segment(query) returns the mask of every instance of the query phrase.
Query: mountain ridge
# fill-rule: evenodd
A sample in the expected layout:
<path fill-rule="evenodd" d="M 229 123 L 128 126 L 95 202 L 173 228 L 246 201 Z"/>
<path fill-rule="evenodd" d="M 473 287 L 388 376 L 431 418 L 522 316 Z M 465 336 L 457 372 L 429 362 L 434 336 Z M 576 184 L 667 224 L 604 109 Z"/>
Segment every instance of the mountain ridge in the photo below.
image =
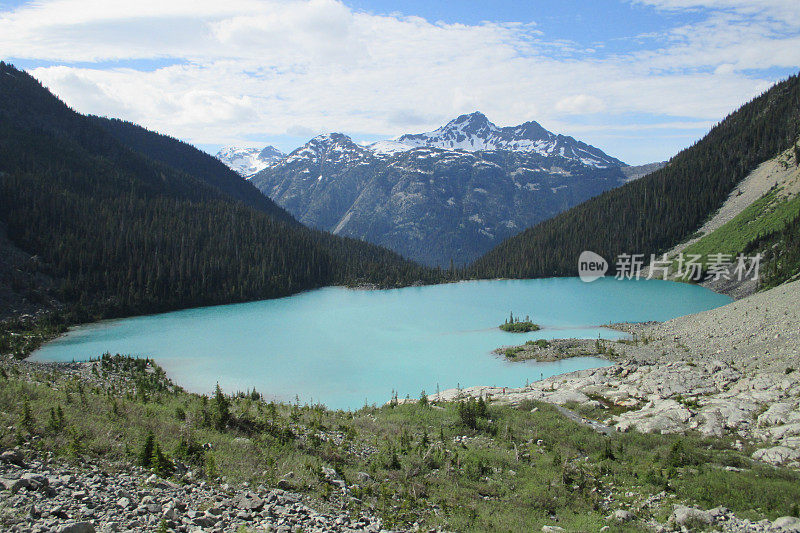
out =
<path fill-rule="evenodd" d="M 422 141 L 417 137 L 406 137 L 402 149 L 392 150 L 360 145 L 343 133 L 330 133 L 316 136 L 281 160 L 250 177 L 253 184 L 306 225 L 385 246 L 407 257 L 431 266 L 464 265 L 518 231 L 628 180 L 622 169 L 628 165 L 580 141 L 550 133 L 536 123 L 502 129 L 495 126 L 481 113 L 472 113 L 453 120 Z M 493 150 L 453 148 L 458 144 Z"/>
<path fill-rule="evenodd" d="M 621 161 L 606 154 L 601 150 L 568 136 L 553 133 L 545 129 L 537 121 L 528 121 L 516 126 L 498 127 L 479 111 L 461 115 L 439 128 L 430 132 L 415 134 L 404 134 L 391 141 L 379 141 L 368 146 L 378 153 L 391 153 L 418 147 L 428 147 L 454 150 L 458 149 L 469 151 L 504 150 L 532 152 L 547 156 L 557 153 L 564 157 L 578 157 L 586 164 L 604 168 L 610 165 L 628 166 Z"/>

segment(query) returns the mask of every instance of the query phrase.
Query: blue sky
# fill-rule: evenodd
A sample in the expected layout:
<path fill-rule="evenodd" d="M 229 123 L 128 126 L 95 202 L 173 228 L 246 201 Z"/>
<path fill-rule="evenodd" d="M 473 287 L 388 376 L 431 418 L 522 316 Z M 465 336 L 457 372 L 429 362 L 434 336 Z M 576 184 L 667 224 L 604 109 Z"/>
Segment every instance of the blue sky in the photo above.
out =
<path fill-rule="evenodd" d="M 501 127 L 535 119 L 548 129 L 584 140 L 633 165 L 668 158 L 700 137 L 717 121 L 776 81 L 800 70 L 800 3 L 795 0 L 691 0 L 478 2 L 289 0 L 194 0 L 107 2 L 92 0 L 41 0 L 35 3 L 0 1 L 0 57 L 27 70 L 78 111 L 124 118 L 192 143 L 212 153 L 223 145 L 276 146 L 287 152 L 322 132 L 343 131 L 362 143 L 435 128 L 459 114 L 479 109 Z"/>

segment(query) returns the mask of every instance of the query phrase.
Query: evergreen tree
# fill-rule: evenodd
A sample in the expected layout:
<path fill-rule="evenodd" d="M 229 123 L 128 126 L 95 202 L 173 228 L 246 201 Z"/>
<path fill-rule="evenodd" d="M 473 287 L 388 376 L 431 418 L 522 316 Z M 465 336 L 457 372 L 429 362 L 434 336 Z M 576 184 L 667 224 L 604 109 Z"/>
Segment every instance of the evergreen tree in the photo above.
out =
<path fill-rule="evenodd" d="M 227 426 L 230 420 L 230 415 L 229 411 L 230 403 L 228 399 L 222 391 L 218 383 L 217 382 L 215 389 L 213 404 L 214 411 L 213 412 L 214 425 L 219 430 L 224 430 Z"/>

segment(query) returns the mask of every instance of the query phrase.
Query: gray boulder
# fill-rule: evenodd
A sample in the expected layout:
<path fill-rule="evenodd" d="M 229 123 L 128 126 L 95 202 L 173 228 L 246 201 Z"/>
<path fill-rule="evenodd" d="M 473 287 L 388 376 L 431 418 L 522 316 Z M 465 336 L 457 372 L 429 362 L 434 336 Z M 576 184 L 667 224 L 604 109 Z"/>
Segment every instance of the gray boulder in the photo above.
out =
<path fill-rule="evenodd" d="M 244 511 L 258 511 L 262 509 L 265 503 L 263 499 L 256 494 L 250 491 L 239 494 L 232 499 L 233 506 L 238 509 Z"/>
<path fill-rule="evenodd" d="M 627 510 L 618 509 L 609 515 L 606 519 L 608 521 L 612 521 L 620 523 L 625 522 L 631 521 L 635 519 L 635 515 Z"/>
<path fill-rule="evenodd" d="M 13 464 L 20 467 L 24 467 L 25 463 L 21 453 L 15 450 L 8 450 L 0 453 L 0 461 L 9 464 Z"/>
<path fill-rule="evenodd" d="M 789 516 L 785 516 L 777 519 L 772 523 L 772 528 L 783 533 L 800 533 L 800 518 Z"/>
<path fill-rule="evenodd" d="M 754 459 L 778 466 L 794 460 L 800 459 L 800 451 L 784 446 L 775 446 L 775 447 L 759 449 L 754 452 L 752 456 Z"/>
<path fill-rule="evenodd" d="M 675 507 L 674 511 L 670 518 L 670 522 L 677 526 L 684 526 L 690 529 L 713 524 L 715 520 L 714 516 L 710 512 L 695 508 L 680 505 Z"/>
<path fill-rule="evenodd" d="M 62 525 L 57 531 L 59 533 L 95 533 L 95 528 L 91 522 L 73 522 L 66 524 Z"/>

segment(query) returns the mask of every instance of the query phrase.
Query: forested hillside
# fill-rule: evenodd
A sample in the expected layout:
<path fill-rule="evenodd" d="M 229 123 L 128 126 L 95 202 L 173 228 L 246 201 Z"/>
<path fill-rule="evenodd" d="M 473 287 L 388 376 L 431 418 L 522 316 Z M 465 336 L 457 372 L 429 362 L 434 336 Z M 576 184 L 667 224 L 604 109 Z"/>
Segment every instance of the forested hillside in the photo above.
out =
<path fill-rule="evenodd" d="M 796 280 L 800 271 L 800 217 L 795 217 L 792 221 L 788 222 L 782 230 L 772 232 L 751 243 L 748 252 L 764 251 L 764 257 L 762 269 L 762 288 L 770 288 L 776 286 L 788 280 Z"/>
<path fill-rule="evenodd" d="M 32 256 L 30 268 L 56 281 L 49 293 L 71 308 L 83 311 L 82 318 L 116 316 L 280 296 L 323 285 L 369 283 L 391 286 L 442 279 L 438 271 L 425 269 L 379 247 L 306 229 L 267 199 L 253 196 L 253 187 L 210 157 L 175 141 L 128 124 L 79 115 L 46 91 L 35 79 L 9 65 L 0 62 L 0 222 L 5 224 L 9 242 Z M 38 285 L 12 287 L 21 297 L 43 299 Z"/>
<path fill-rule="evenodd" d="M 796 75 L 779 83 L 730 115 L 713 129 L 701 140 L 672 158 L 666 167 L 622 187 L 607 192 L 505 241 L 470 266 L 470 275 L 477 277 L 515 277 L 515 278 L 576 275 L 578 257 L 583 250 L 593 250 L 608 259 L 613 270 L 615 257 L 623 253 L 658 253 L 689 237 L 721 205 L 738 182 L 760 163 L 789 148 L 800 133 L 800 78 Z"/>
<path fill-rule="evenodd" d="M 202 180 L 250 206 L 291 223 L 298 224 L 294 218 L 262 194 L 256 187 L 229 168 L 222 162 L 190 145 L 168 136 L 157 134 L 130 122 L 93 116 L 87 118 L 104 129 L 126 147 L 134 150 L 154 161 L 158 162 Z"/>

